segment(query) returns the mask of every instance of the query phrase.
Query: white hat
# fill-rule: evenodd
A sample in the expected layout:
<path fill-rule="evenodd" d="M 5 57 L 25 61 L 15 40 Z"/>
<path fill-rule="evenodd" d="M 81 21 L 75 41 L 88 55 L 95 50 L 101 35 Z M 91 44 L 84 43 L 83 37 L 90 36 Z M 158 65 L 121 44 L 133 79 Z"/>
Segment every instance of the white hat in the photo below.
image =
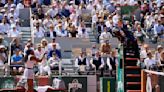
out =
<path fill-rule="evenodd" d="M 5 50 L 5 46 L 4 45 L 0 45 L 0 49 L 4 48 Z"/>
<path fill-rule="evenodd" d="M 19 19 L 16 19 L 15 22 L 19 22 Z"/>
<path fill-rule="evenodd" d="M 17 6 L 15 4 L 11 4 L 11 8 L 15 8 Z"/>
<path fill-rule="evenodd" d="M 160 44 L 159 46 L 158 44 L 157 49 L 162 48 L 163 48 Z"/>
<path fill-rule="evenodd" d="M 7 14 L 5 12 L 4 17 L 7 17 Z"/>
<path fill-rule="evenodd" d="M 4 8 L 8 8 L 8 7 L 7 3 L 4 7 Z"/>
<path fill-rule="evenodd" d="M 11 7 L 10 11 L 14 11 L 16 9 L 12 8 Z"/>
<path fill-rule="evenodd" d="M 10 14 L 10 18 L 15 16 L 11 15 Z"/>
<path fill-rule="evenodd" d="M 5 9 L 1 9 L 1 12 L 5 12 L 6 10 Z"/>
<path fill-rule="evenodd" d="M 74 2 L 75 1 L 70 1 L 70 4 L 73 4 Z"/>

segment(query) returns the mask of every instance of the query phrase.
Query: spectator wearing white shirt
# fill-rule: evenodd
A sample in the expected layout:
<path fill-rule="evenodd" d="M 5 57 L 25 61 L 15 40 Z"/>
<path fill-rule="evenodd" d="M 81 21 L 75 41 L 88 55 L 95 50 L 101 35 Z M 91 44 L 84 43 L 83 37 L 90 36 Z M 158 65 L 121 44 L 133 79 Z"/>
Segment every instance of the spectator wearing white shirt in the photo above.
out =
<path fill-rule="evenodd" d="M 148 56 L 144 61 L 144 63 L 146 67 L 146 69 L 155 70 L 156 70 L 159 64 L 159 62 L 153 58 L 153 56 L 151 51 L 148 51 L 147 56 Z"/>
<path fill-rule="evenodd" d="M 95 15 L 92 16 L 92 29 L 94 29 L 96 24 L 98 20 L 99 12 L 97 11 Z"/>
<path fill-rule="evenodd" d="M 109 15 L 107 21 L 106 20 L 105 24 L 109 32 L 113 27 L 112 17 L 113 16 Z"/>
<path fill-rule="evenodd" d="M 8 19 L 10 19 L 10 16 L 13 15 L 14 20 L 18 18 L 18 14 L 16 13 L 14 8 L 11 8 L 10 11 L 10 13 L 8 13 Z"/>
<path fill-rule="evenodd" d="M 34 52 L 34 53 L 36 57 L 36 58 L 41 59 L 42 55 L 45 53 L 44 49 L 41 48 L 41 44 L 37 44 L 37 48 Z"/>
<path fill-rule="evenodd" d="M 147 58 L 147 53 L 149 49 L 149 48 L 148 44 L 143 44 L 143 46 L 141 48 L 140 55 L 141 61 L 145 61 L 143 60 Z"/>
<path fill-rule="evenodd" d="M 46 32 L 46 36 L 52 38 L 56 37 L 56 31 L 54 30 L 54 26 L 51 24 L 48 32 Z"/>
<path fill-rule="evenodd" d="M 159 38 L 163 35 L 164 31 L 164 27 L 161 23 L 161 21 L 162 20 L 158 19 L 156 24 L 154 24 L 154 34 L 158 36 Z"/>
<path fill-rule="evenodd" d="M 71 15 L 70 14 L 70 19 L 72 22 L 72 24 L 76 26 L 76 22 L 78 17 L 77 18 L 76 11 L 73 11 Z"/>
<path fill-rule="evenodd" d="M 10 25 L 11 25 L 15 24 L 15 20 L 13 15 L 10 15 L 9 21 Z"/>
<path fill-rule="evenodd" d="M 56 26 L 58 26 L 56 32 L 57 36 L 62 37 L 67 37 L 67 31 L 64 29 L 63 28 L 61 23 Z"/>
<path fill-rule="evenodd" d="M 56 4 L 53 4 L 51 9 L 48 10 L 49 15 L 50 13 L 51 18 L 54 18 L 58 12 L 58 9 Z"/>
<path fill-rule="evenodd" d="M 112 38 L 112 34 L 111 36 L 110 32 L 108 32 L 106 26 L 104 26 L 104 30 L 100 35 L 99 40 L 100 38 L 100 43 L 105 43 L 105 41 L 111 39 Z"/>
<path fill-rule="evenodd" d="M 134 31 L 134 36 L 137 38 L 138 42 L 143 43 L 144 41 L 144 37 L 145 35 L 147 39 L 148 37 L 146 33 L 141 27 L 142 26 L 138 25 L 135 32 Z"/>
<path fill-rule="evenodd" d="M 101 78 L 103 76 L 103 72 L 105 64 L 104 63 L 104 59 L 101 57 L 100 52 L 97 52 L 95 56 L 96 57 L 91 58 L 90 62 L 92 69 L 100 70 L 101 72 Z"/>
<path fill-rule="evenodd" d="M 41 42 L 41 46 L 43 50 L 47 53 L 49 52 L 48 47 L 48 41 L 46 39 L 42 39 Z"/>
<path fill-rule="evenodd" d="M 19 16 L 19 10 L 16 9 L 16 5 L 15 4 L 11 4 L 11 8 L 15 9 L 14 10 L 14 14 L 13 14 L 17 19 Z"/>
<path fill-rule="evenodd" d="M 157 49 L 154 55 L 155 55 L 154 58 L 155 56 L 155 60 L 160 61 L 160 55 L 163 50 L 163 48 L 160 44 L 159 46 L 158 44 Z"/>
<path fill-rule="evenodd" d="M 42 75 L 47 72 L 49 77 L 50 76 L 51 76 L 52 73 L 51 70 L 59 70 L 59 64 L 60 60 L 57 56 L 55 52 L 53 52 L 52 55 L 53 56 L 49 58 L 47 62 L 46 62 L 40 66 L 39 70 L 41 74 Z"/>
<path fill-rule="evenodd" d="M 89 38 L 89 35 L 84 24 L 85 23 L 81 23 L 79 27 L 78 28 L 78 38 Z"/>
<path fill-rule="evenodd" d="M 21 36 L 19 31 L 16 29 L 16 25 L 14 23 L 12 26 L 11 24 L 11 29 L 8 33 L 8 37 L 20 37 Z"/>
<path fill-rule="evenodd" d="M 116 12 L 116 13 L 112 18 L 114 27 L 115 26 L 117 25 L 120 18 L 120 16 L 118 12 Z"/>
<path fill-rule="evenodd" d="M 6 19 L 4 17 L 2 20 L 2 23 L 0 23 L 0 34 L 5 34 L 9 31 L 10 27 L 10 25 L 8 24 Z"/>
<path fill-rule="evenodd" d="M 118 65 L 117 52 L 118 51 L 114 50 L 111 52 L 111 56 L 109 57 L 107 57 L 107 69 L 112 70 L 111 72 L 112 76 L 115 76 L 116 72 L 116 66 Z"/>
<path fill-rule="evenodd" d="M 91 51 L 91 55 L 94 56 L 95 56 L 95 55 L 99 50 L 96 45 L 95 43 L 94 45 L 92 45 Z"/>
<path fill-rule="evenodd" d="M 76 58 L 75 63 L 75 67 L 76 65 L 79 69 L 78 68 L 78 72 L 81 76 L 81 72 L 85 72 L 87 70 L 87 66 L 89 70 L 89 66 L 90 64 L 87 58 L 86 53 L 87 52 L 82 51 L 80 54 L 80 56 Z"/>
<path fill-rule="evenodd" d="M 23 1 L 21 1 L 17 4 L 16 8 L 17 10 L 22 9 L 24 9 Z"/>
<path fill-rule="evenodd" d="M 48 13 L 45 14 L 46 17 L 43 21 L 43 25 L 45 29 L 48 29 L 51 24 L 53 24 L 53 21 Z"/>
<path fill-rule="evenodd" d="M 86 9 L 91 10 L 94 8 L 92 4 L 92 0 L 89 0 L 89 4 L 87 5 Z"/>
<path fill-rule="evenodd" d="M 48 44 L 48 48 L 49 52 L 51 50 L 53 50 L 53 44 L 56 44 L 56 48 L 57 50 L 61 50 L 61 48 L 60 44 L 56 42 L 56 38 L 53 38 L 51 43 Z"/>
<path fill-rule="evenodd" d="M 40 27 L 39 23 L 37 23 L 34 31 L 34 37 L 39 38 L 43 38 L 44 36 L 44 32 L 45 32 L 43 28 L 41 27 Z"/>
<path fill-rule="evenodd" d="M 78 31 L 78 38 L 89 38 L 89 35 L 87 31 L 85 31 L 87 30 L 83 28 L 79 33 Z"/>

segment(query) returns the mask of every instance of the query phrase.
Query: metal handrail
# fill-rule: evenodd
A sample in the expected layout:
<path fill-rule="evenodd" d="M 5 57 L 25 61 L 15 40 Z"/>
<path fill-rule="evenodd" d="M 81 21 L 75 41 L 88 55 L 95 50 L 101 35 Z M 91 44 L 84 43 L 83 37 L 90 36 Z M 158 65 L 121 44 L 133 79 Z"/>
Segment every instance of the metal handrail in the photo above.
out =
<path fill-rule="evenodd" d="M 34 42 L 34 29 L 32 16 L 32 8 L 28 8 L 30 9 L 30 23 L 31 35 L 31 40 L 33 44 Z"/>

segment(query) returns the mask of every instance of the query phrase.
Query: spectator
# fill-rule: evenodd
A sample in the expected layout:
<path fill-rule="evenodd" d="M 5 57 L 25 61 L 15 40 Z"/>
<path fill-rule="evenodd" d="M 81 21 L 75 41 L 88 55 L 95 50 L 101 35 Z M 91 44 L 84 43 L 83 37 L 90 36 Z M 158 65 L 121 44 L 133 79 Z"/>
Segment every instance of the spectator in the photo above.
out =
<path fill-rule="evenodd" d="M 46 17 L 43 21 L 43 25 L 46 30 L 48 29 L 51 24 L 53 24 L 53 21 L 48 13 L 46 13 L 45 16 Z"/>
<path fill-rule="evenodd" d="M 155 36 L 156 34 L 159 39 L 163 34 L 164 32 L 164 27 L 161 23 L 161 22 L 160 18 L 156 24 L 154 24 L 154 30 Z"/>
<path fill-rule="evenodd" d="M 0 66 L 4 66 L 4 65 L 7 60 L 7 55 L 5 51 L 5 49 L 6 49 L 4 45 L 0 45 Z"/>
<path fill-rule="evenodd" d="M 44 50 L 47 54 L 49 50 L 48 49 L 48 41 L 46 39 L 42 39 L 41 42 L 41 46 L 43 50 Z"/>
<path fill-rule="evenodd" d="M 20 9 L 24 9 L 23 1 L 21 0 L 17 5 L 16 9 L 19 10 Z"/>
<path fill-rule="evenodd" d="M 37 18 L 43 20 L 45 15 L 43 13 L 42 8 L 38 8 L 36 15 L 39 17 Z"/>
<path fill-rule="evenodd" d="M 117 25 L 120 18 L 119 12 L 117 11 L 115 15 L 112 17 L 114 27 L 115 26 Z"/>
<path fill-rule="evenodd" d="M 11 46 L 11 55 L 13 55 L 15 50 L 18 49 L 20 50 L 20 53 L 22 53 L 23 49 L 22 45 L 20 41 L 20 39 L 16 38 Z"/>
<path fill-rule="evenodd" d="M 12 55 L 11 60 L 11 65 L 14 67 L 12 67 L 14 74 L 22 73 L 23 71 L 22 72 L 23 62 L 23 56 L 24 55 L 20 54 L 20 50 L 18 49 L 16 49 L 15 52 L 16 53 Z"/>
<path fill-rule="evenodd" d="M 147 58 L 147 52 L 149 51 L 149 47 L 148 44 L 143 44 L 140 51 L 140 58 L 141 62 L 145 61 L 143 60 Z"/>
<path fill-rule="evenodd" d="M 89 38 L 89 35 L 84 24 L 85 23 L 81 23 L 81 26 L 78 27 L 78 38 Z"/>
<path fill-rule="evenodd" d="M 106 20 L 105 24 L 107 28 L 107 31 L 112 32 L 111 30 L 113 29 L 112 17 L 113 16 L 109 15 L 107 21 Z"/>
<path fill-rule="evenodd" d="M 148 38 L 147 34 L 145 32 L 141 27 L 142 26 L 138 25 L 136 31 L 134 32 L 134 36 L 137 38 L 138 42 L 143 43 L 144 41 L 144 37 L 146 36 Z"/>
<path fill-rule="evenodd" d="M 14 20 L 18 18 L 18 14 L 16 13 L 14 8 L 12 8 L 11 7 L 10 12 L 8 15 L 8 18 L 9 20 L 12 15 L 14 19 Z"/>
<path fill-rule="evenodd" d="M 81 76 L 81 73 L 87 71 L 85 70 L 89 69 L 90 64 L 87 58 L 86 53 L 87 52 L 82 51 L 84 52 L 81 52 L 79 57 L 76 58 L 75 63 L 77 64 L 75 64 L 78 68 L 78 72 Z"/>
<path fill-rule="evenodd" d="M 99 52 L 97 52 L 95 56 L 90 60 L 92 70 L 93 69 L 100 70 L 101 72 L 101 76 L 100 74 L 101 78 L 103 75 L 104 65 L 104 61 Z"/>
<path fill-rule="evenodd" d="M 155 53 L 155 60 L 160 61 L 160 55 L 163 50 L 163 48 L 160 44 L 159 46 L 158 44 L 157 49 Z"/>
<path fill-rule="evenodd" d="M 147 57 L 144 61 L 145 66 L 146 64 L 146 69 L 153 70 L 158 70 L 159 62 L 153 58 L 152 52 L 148 51 L 147 56 Z"/>
<path fill-rule="evenodd" d="M 52 71 L 53 70 L 59 70 L 59 64 L 60 60 L 56 53 L 54 51 L 52 54 L 53 56 L 52 57 L 48 59 L 48 63 Z"/>
<path fill-rule="evenodd" d="M 55 29 L 54 31 L 54 26 L 51 24 L 48 32 L 46 32 L 47 37 L 54 38 L 57 36 Z"/>
<path fill-rule="evenodd" d="M 8 37 L 17 37 L 15 38 L 20 37 L 21 37 L 20 32 L 16 29 L 16 25 L 14 23 L 12 26 L 11 24 L 11 29 L 8 34 Z"/>
<path fill-rule="evenodd" d="M 104 27 L 104 31 L 102 32 L 101 33 L 99 38 L 101 43 L 103 43 L 107 40 L 111 39 L 112 37 L 112 35 L 107 31 L 107 27 L 105 25 Z"/>
<path fill-rule="evenodd" d="M 20 33 L 21 31 L 20 25 L 21 26 L 18 18 L 17 20 L 16 18 L 15 22 L 16 28 Z"/>
<path fill-rule="evenodd" d="M 93 46 L 92 44 L 91 52 L 92 56 L 95 56 L 98 51 L 99 51 L 95 43 Z"/>
<path fill-rule="evenodd" d="M 57 25 L 57 29 L 56 32 L 58 37 L 67 37 L 67 32 L 64 28 L 63 30 L 62 24 L 58 24 L 60 25 Z"/>
<path fill-rule="evenodd" d="M 104 31 L 104 29 L 105 25 L 104 27 L 104 21 L 101 16 L 97 17 L 99 18 L 98 22 L 96 24 L 96 32 L 97 30 L 98 34 L 102 34 L 100 33 Z"/>
<path fill-rule="evenodd" d="M 43 28 L 39 26 L 41 25 L 38 23 L 36 23 L 36 27 L 34 33 L 34 37 L 39 38 L 43 38 L 44 36 L 44 32 L 45 32 Z"/>
<path fill-rule="evenodd" d="M 92 16 L 92 29 L 96 27 L 95 26 L 98 20 L 99 12 L 97 11 L 95 15 Z"/>
<path fill-rule="evenodd" d="M 106 40 L 104 44 L 103 42 L 100 47 L 100 51 L 102 55 L 110 55 L 111 51 L 111 45 L 109 44 L 109 40 Z"/>
<path fill-rule="evenodd" d="M 8 48 L 8 43 L 1 34 L 0 37 L 0 45 L 3 45 Z"/>
<path fill-rule="evenodd" d="M 116 66 L 118 65 L 117 54 L 116 50 L 113 50 L 111 53 L 111 57 L 108 57 L 107 60 L 107 69 L 112 70 L 111 73 L 112 76 L 115 76 L 116 74 Z"/>
<path fill-rule="evenodd" d="M 34 51 L 33 50 L 32 44 L 28 42 L 25 46 L 24 51 L 24 55 L 26 56 L 27 55 L 29 50 L 30 50 Z"/>
<path fill-rule="evenodd" d="M 0 7 L 4 7 L 4 3 L 2 3 L 2 0 L 0 0 Z"/>
<path fill-rule="evenodd" d="M 89 0 L 89 3 L 86 7 L 86 9 L 91 10 L 94 8 L 92 2 L 93 4 L 92 0 Z"/>
<path fill-rule="evenodd" d="M 160 54 L 160 60 L 161 64 L 163 64 L 164 66 L 164 52 L 163 50 Z"/>
<path fill-rule="evenodd" d="M 76 26 L 72 25 L 69 31 L 69 37 L 76 38 L 78 35 L 77 36 L 78 32 L 75 27 Z"/>
<path fill-rule="evenodd" d="M 48 56 L 48 60 L 51 56 L 52 58 L 52 54 L 54 51 L 57 55 L 57 58 L 58 56 L 61 60 L 61 52 L 60 51 L 56 49 L 56 44 L 54 43 L 52 44 L 53 48 L 53 49 L 49 51 Z"/>
<path fill-rule="evenodd" d="M 6 19 L 4 17 L 2 20 L 2 23 L 0 23 L 0 34 L 7 34 L 8 30 L 9 32 L 10 26 L 9 24 L 8 24 Z"/>
<path fill-rule="evenodd" d="M 37 49 L 34 51 L 36 58 L 40 59 L 45 52 L 43 48 L 41 48 L 41 44 L 37 44 Z"/>
<path fill-rule="evenodd" d="M 14 15 L 10 15 L 8 19 L 9 20 L 9 24 L 12 25 L 16 24 L 15 23 Z"/>
<path fill-rule="evenodd" d="M 53 49 L 53 45 L 55 42 L 56 45 L 56 49 L 61 50 L 61 48 L 60 44 L 56 42 L 56 38 L 53 38 L 51 43 L 48 44 L 48 50 L 52 50 Z"/>
<path fill-rule="evenodd" d="M 53 6 L 48 10 L 49 15 L 50 13 L 51 18 L 54 18 L 57 14 L 59 9 L 58 9 L 56 4 L 51 5 Z"/>

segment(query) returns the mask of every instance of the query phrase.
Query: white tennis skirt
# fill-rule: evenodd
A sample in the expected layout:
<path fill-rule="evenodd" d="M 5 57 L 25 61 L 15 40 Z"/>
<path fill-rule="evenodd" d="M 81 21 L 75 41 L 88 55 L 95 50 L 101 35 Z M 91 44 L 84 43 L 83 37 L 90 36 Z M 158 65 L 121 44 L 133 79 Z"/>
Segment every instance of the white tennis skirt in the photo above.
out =
<path fill-rule="evenodd" d="M 33 69 L 29 69 L 25 68 L 23 76 L 23 78 L 28 79 L 34 79 L 34 73 Z"/>

